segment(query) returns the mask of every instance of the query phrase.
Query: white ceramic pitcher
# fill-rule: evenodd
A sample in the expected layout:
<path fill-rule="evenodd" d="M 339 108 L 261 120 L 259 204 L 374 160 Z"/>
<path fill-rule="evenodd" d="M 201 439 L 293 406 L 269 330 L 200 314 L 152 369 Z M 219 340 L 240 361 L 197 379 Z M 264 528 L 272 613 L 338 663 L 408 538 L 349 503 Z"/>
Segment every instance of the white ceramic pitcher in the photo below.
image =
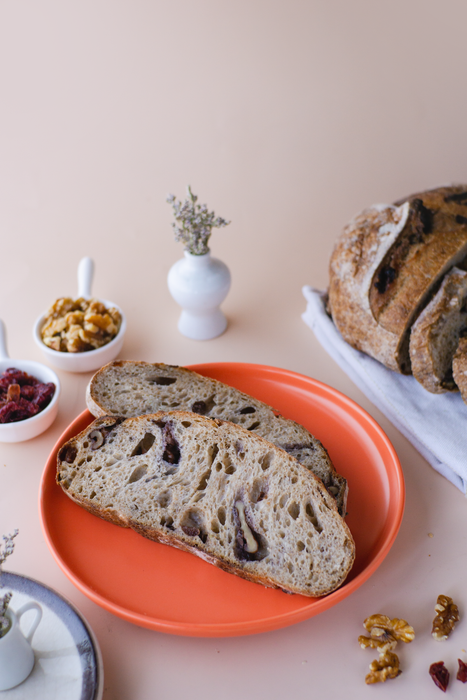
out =
<path fill-rule="evenodd" d="M 33 668 L 35 660 L 34 653 L 31 646 L 31 641 L 42 617 L 42 608 L 36 601 L 30 601 L 23 605 L 16 613 L 9 608 L 6 613 L 11 622 L 11 626 L 6 634 L 0 638 L 0 691 L 12 688 L 23 682 L 30 674 Z M 36 614 L 28 632 L 25 636 L 20 627 L 20 622 L 22 615 L 30 610 L 34 610 Z"/>

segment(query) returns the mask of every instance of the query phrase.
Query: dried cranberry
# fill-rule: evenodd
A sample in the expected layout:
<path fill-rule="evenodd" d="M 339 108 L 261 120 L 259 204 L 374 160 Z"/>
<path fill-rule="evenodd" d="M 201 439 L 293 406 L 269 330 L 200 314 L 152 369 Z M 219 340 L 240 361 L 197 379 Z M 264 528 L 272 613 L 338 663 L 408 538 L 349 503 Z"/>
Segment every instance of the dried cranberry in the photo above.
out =
<path fill-rule="evenodd" d="M 55 391 L 55 385 L 52 383 L 45 384 L 39 384 L 35 386 L 34 391 L 34 396 L 32 400 L 33 403 L 38 405 L 41 409 L 45 407 L 50 401 Z"/>
<path fill-rule="evenodd" d="M 28 400 L 32 400 L 34 396 L 35 392 L 35 388 L 33 386 L 29 385 L 25 385 L 21 387 L 21 397 L 22 397 Z"/>
<path fill-rule="evenodd" d="M 466 684 L 467 680 L 467 664 L 466 664 L 460 659 L 458 659 L 458 664 L 459 666 L 456 678 L 460 681 Z"/>
<path fill-rule="evenodd" d="M 445 693 L 448 686 L 449 680 L 449 672 L 445 666 L 443 660 L 432 664 L 429 669 L 430 676 L 431 676 L 436 686 L 440 688 Z"/>

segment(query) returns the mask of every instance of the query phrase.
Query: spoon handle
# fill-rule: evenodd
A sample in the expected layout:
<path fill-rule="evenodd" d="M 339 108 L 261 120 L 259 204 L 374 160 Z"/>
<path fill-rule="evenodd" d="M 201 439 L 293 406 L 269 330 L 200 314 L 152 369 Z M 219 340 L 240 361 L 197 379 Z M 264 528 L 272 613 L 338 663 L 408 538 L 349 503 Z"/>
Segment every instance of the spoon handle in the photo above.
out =
<path fill-rule="evenodd" d="M 4 323 L 0 318 L 0 359 L 10 359 L 7 351 L 7 345 L 6 328 Z"/>
<path fill-rule="evenodd" d="M 78 266 L 78 296 L 88 299 L 92 296 L 91 292 L 94 273 L 94 262 L 90 257 L 82 258 Z"/>

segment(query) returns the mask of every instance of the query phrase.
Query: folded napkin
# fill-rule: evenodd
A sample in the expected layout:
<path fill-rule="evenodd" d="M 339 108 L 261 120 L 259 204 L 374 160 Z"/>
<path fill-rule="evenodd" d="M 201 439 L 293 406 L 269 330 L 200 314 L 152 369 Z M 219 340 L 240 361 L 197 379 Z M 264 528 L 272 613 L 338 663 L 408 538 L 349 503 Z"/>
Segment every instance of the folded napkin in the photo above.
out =
<path fill-rule="evenodd" d="M 306 285 L 302 290 L 307 302 L 307 308 L 302 317 L 323 347 L 363 392 L 405 436 L 431 465 L 436 470 L 466 494 L 467 490 L 467 407 L 459 393 L 430 394 L 411 376 L 402 375 L 390 370 L 369 356 L 356 350 L 346 343 L 325 311 L 324 293 Z"/>

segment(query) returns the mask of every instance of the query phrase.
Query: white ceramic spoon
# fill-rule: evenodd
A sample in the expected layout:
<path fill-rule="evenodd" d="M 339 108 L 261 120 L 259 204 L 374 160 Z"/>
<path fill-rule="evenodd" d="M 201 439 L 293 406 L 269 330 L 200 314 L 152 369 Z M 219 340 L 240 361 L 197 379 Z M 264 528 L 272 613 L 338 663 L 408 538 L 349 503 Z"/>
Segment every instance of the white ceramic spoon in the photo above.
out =
<path fill-rule="evenodd" d="M 0 319 L 0 375 L 8 368 L 16 368 L 34 377 L 43 383 L 53 382 L 56 388 L 53 398 L 46 408 L 34 416 L 23 420 L 9 423 L 0 423 L 0 442 L 19 442 L 28 440 L 35 437 L 46 430 L 55 420 L 58 409 L 58 402 L 61 389 L 59 379 L 53 370 L 40 363 L 32 361 L 12 359 L 8 356 L 5 324 Z"/>
<path fill-rule="evenodd" d="M 73 353 L 63 352 L 51 349 L 44 344 L 41 337 L 41 330 L 45 320 L 45 315 L 40 316 L 36 321 L 33 332 L 35 341 L 49 362 L 59 369 L 72 372 L 86 372 L 95 371 L 117 357 L 122 347 L 126 330 L 126 321 L 125 316 L 119 306 L 109 300 L 99 299 L 107 308 L 114 307 L 121 313 L 122 322 L 118 334 L 108 343 L 100 348 L 83 352 Z M 90 257 L 84 257 L 78 265 L 78 296 L 88 299 L 92 297 L 91 291 L 94 273 L 94 262 Z"/>

